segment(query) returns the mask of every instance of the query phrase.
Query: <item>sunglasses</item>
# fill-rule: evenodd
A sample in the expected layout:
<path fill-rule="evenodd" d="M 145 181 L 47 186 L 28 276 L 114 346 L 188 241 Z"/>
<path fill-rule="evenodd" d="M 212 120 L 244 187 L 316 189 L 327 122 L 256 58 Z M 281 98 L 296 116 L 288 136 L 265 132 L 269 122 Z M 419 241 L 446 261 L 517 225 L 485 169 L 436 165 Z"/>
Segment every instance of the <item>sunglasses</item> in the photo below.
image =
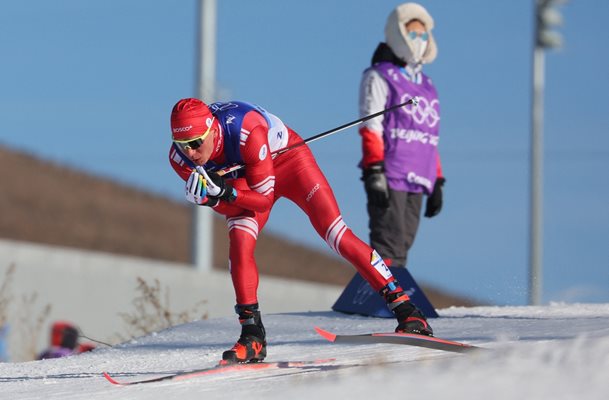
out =
<path fill-rule="evenodd" d="M 185 140 L 174 140 L 173 142 L 183 151 L 192 150 L 196 150 L 202 145 L 204 141 L 211 131 L 215 117 L 212 120 L 210 125 L 206 131 L 201 135 L 197 137 Z"/>
<path fill-rule="evenodd" d="M 428 32 L 424 32 L 418 33 L 414 31 L 408 31 L 407 33 L 407 37 L 412 40 L 414 40 L 418 37 L 417 36 L 421 38 L 422 41 L 427 41 L 429 38 L 429 34 Z"/>

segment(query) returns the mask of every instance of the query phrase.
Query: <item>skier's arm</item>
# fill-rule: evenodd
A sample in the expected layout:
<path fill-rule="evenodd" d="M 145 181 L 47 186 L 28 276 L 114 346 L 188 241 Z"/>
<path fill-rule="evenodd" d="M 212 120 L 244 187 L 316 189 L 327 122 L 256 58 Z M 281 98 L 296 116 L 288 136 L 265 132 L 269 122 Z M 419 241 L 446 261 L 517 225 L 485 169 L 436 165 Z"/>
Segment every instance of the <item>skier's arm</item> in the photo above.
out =
<path fill-rule="evenodd" d="M 186 182 L 189 178 L 193 170 L 189 165 L 189 160 L 178 150 L 176 146 L 172 144 L 170 148 L 169 155 L 169 160 L 170 164 L 176 173 Z"/>
<path fill-rule="evenodd" d="M 236 188 L 237 194 L 236 199 L 231 203 L 242 208 L 258 212 L 264 212 L 271 208 L 274 201 L 274 194 L 275 174 L 270 149 L 268 142 L 268 126 L 265 119 L 259 113 L 251 111 L 247 114 L 243 121 L 241 132 L 241 141 L 240 146 L 241 154 L 245 167 L 245 179 L 248 187 Z"/>

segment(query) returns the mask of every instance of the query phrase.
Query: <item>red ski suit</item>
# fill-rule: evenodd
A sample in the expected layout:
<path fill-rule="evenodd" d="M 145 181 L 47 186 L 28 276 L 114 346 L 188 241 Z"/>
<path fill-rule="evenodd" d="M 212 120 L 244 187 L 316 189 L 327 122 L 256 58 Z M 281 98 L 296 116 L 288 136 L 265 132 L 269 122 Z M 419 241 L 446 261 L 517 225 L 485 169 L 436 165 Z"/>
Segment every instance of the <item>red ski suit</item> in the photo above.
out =
<path fill-rule="evenodd" d="M 239 151 L 244 163 L 244 176 L 230 181 L 237 192 L 237 198 L 232 202 L 221 201 L 212 209 L 226 216 L 229 230 L 230 249 L 229 254 L 229 267 L 236 295 L 236 304 L 243 305 L 258 303 L 257 292 L 259 276 L 254 254 L 257 238 L 267 221 L 274 203 L 281 197 L 286 197 L 296 204 L 306 213 L 315 229 L 333 250 L 350 262 L 377 292 L 394 279 L 384 263 L 373 257 L 373 249 L 354 235 L 343 220 L 332 189 L 317 164 L 308 146 L 303 145 L 290 150 L 274 158 L 270 156 L 269 126 L 264 117 L 256 111 L 249 111 L 244 115 L 241 126 Z M 184 160 L 185 156 L 173 145 L 169 157 L 172 166 L 182 179 L 187 181 L 193 169 Z M 221 165 L 225 161 L 224 144 L 228 135 L 222 130 L 214 139 L 214 150 L 209 160 Z M 287 127 L 288 136 L 287 146 L 302 142 L 302 138 L 295 132 Z"/>

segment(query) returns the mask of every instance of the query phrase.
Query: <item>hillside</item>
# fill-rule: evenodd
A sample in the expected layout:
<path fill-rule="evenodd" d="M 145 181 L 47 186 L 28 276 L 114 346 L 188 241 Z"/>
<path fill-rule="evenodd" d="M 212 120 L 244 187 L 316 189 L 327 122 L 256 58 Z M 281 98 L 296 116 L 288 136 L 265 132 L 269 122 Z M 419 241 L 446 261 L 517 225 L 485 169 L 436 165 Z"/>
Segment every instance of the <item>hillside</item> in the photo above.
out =
<path fill-rule="evenodd" d="M 187 204 L 125 186 L 109 180 L 87 174 L 0 146 L 0 179 L 2 186 L 0 193 L 0 238 L 27 241 L 187 263 L 190 252 L 191 207 Z M 354 274 L 354 269 L 340 259 L 288 241 L 267 232 L 259 236 L 257 256 L 260 273 L 265 274 L 345 286 Z M 446 293 L 428 286 L 421 284 L 434 305 L 439 309 L 454 305 L 473 306 L 473 301 Z M 223 269 L 227 266 L 228 241 L 216 240 L 213 267 Z M 224 220 L 217 216 L 214 220 L 214 237 L 221 238 L 228 236 Z"/>

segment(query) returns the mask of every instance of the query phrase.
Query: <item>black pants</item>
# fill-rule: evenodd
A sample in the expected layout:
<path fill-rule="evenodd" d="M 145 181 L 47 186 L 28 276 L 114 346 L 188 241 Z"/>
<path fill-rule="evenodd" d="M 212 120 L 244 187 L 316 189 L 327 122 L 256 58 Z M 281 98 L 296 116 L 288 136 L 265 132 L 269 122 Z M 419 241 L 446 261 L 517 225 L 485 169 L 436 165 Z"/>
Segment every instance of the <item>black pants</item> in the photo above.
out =
<path fill-rule="evenodd" d="M 368 204 L 369 223 L 370 235 L 370 244 L 381 256 L 385 260 L 390 259 L 393 267 L 406 267 L 408 252 L 414 242 L 419 225 L 423 194 L 419 193 L 412 193 L 390 190 L 389 206 L 386 210 Z"/>

